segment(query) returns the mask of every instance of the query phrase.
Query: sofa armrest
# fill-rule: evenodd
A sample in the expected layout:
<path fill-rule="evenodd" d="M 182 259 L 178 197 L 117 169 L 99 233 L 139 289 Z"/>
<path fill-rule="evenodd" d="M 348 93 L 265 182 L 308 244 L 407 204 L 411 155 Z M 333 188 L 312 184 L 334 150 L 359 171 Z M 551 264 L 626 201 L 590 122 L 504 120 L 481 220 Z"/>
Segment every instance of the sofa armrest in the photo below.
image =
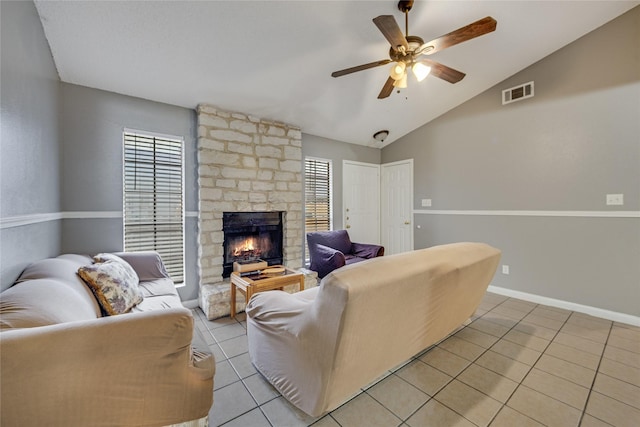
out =
<path fill-rule="evenodd" d="M 142 281 L 148 281 L 163 278 L 170 278 L 159 253 L 154 251 L 142 251 L 138 252 L 119 252 L 114 253 L 131 265 L 136 272 L 141 282 Z"/>
<path fill-rule="evenodd" d="M 384 255 L 384 247 L 379 245 L 358 243 L 352 242 L 352 254 L 358 257 L 367 259 L 382 256 Z"/>
<path fill-rule="evenodd" d="M 345 255 L 340 251 L 324 245 L 318 244 L 312 256 L 310 269 L 318 272 L 318 277 L 322 278 L 324 277 L 337 268 L 343 267 L 346 263 Z"/>
<path fill-rule="evenodd" d="M 199 353 L 195 359 L 191 349 L 193 318 L 189 309 L 177 308 L 140 313 L 132 313 L 86 321 L 70 322 L 48 326 L 7 331 L 0 333 L 0 362 L 2 366 L 0 398 L 2 402 L 1 425 L 94 425 L 97 419 L 104 425 L 166 425 L 200 418 L 207 415 L 212 403 L 213 378 L 215 363 Z"/>

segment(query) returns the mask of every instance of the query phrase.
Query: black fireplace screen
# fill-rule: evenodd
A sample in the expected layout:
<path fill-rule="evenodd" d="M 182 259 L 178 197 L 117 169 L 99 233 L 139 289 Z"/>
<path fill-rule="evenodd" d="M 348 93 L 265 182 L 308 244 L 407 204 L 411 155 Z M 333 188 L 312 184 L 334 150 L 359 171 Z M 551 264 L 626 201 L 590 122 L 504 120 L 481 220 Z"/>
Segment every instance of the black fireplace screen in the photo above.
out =
<path fill-rule="evenodd" d="M 223 277 L 228 277 L 233 270 L 233 262 L 246 262 L 258 259 L 264 260 L 270 265 L 283 264 L 283 212 L 279 211 L 269 212 L 223 212 L 224 252 Z"/>

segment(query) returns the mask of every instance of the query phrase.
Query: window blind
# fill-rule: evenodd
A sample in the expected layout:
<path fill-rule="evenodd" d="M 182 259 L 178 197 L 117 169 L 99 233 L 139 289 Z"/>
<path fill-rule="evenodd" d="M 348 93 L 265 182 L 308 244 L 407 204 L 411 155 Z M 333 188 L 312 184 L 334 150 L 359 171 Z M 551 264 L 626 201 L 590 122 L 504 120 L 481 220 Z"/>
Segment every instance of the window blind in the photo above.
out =
<path fill-rule="evenodd" d="M 332 229 L 332 178 L 331 161 L 322 159 L 305 158 L 305 232 L 320 231 L 327 231 Z M 308 251 L 305 238 L 305 250 L 308 255 Z"/>
<path fill-rule="evenodd" d="M 181 138 L 160 137 L 153 135 L 124 131 L 124 251 L 154 250 L 160 254 L 170 276 L 175 283 L 182 283 L 184 279 L 184 249 L 183 166 L 183 142 Z"/>

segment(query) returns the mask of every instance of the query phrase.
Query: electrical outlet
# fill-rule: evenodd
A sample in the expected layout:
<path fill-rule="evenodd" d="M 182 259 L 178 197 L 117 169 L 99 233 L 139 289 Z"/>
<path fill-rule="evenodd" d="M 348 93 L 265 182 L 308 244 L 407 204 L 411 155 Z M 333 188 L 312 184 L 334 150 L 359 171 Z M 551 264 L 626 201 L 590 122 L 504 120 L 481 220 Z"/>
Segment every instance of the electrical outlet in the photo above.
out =
<path fill-rule="evenodd" d="M 507 275 L 509 275 L 509 265 L 502 265 L 502 274 Z"/>
<path fill-rule="evenodd" d="M 624 204 L 623 199 L 623 194 L 607 194 L 606 197 L 606 205 L 622 205 Z"/>
<path fill-rule="evenodd" d="M 432 205 L 432 200 L 430 199 L 422 199 L 422 207 L 431 207 Z"/>

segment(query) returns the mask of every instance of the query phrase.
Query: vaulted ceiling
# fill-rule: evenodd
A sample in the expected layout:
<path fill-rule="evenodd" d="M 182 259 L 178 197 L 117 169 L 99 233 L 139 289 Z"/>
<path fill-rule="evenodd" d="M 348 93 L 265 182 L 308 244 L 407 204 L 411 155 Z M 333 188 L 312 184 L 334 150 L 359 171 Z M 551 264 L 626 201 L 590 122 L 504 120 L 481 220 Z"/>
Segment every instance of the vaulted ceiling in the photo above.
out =
<path fill-rule="evenodd" d="M 383 146 L 371 137 L 379 129 L 388 129 L 390 133 L 385 145 L 421 126 L 639 4 L 631 1 L 416 1 L 409 15 L 409 33 L 431 40 L 486 16 L 492 16 L 498 22 L 496 31 L 433 54 L 429 58 L 466 73 L 466 77 L 455 85 L 431 76 L 419 83 L 410 77 L 407 88 L 382 100 L 376 98 L 388 76 L 390 64 L 337 78 L 330 77 L 333 71 L 388 58 L 389 44 L 371 20 L 378 15 L 393 15 L 404 32 L 404 15 L 398 10 L 396 1 L 124 1 L 35 1 L 61 81 L 190 108 L 206 102 L 228 111 L 235 111 L 298 126 L 306 133 L 346 142 L 376 147 Z"/>

